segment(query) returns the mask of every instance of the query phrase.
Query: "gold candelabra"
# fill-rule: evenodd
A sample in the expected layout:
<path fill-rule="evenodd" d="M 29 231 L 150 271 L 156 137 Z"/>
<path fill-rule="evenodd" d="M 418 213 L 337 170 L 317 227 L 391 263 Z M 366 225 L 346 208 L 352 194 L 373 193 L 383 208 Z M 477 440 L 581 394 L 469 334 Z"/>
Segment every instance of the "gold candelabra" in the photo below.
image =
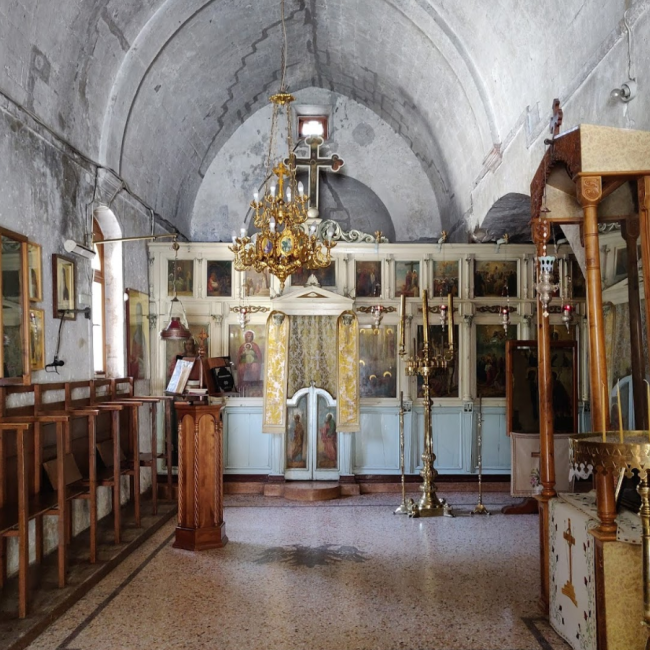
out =
<path fill-rule="evenodd" d="M 424 432 L 424 451 L 422 455 L 422 468 L 420 475 L 424 478 L 419 490 L 423 493 L 418 503 L 413 505 L 409 514 L 413 516 L 431 517 L 436 516 L 453 516 L 450 507 L 444 499 L 437 498 L 435 480 L 438 474 L 434 467 L 436 457 L 433 451 L 431 409 L 432 409 L 430 379 L 436 370 L 447 369 L 454 359 L 453 324 L 453 296 L 448 293 L 448 341 L 437 347 L 429 342 L 429 311 L 427 291 L 423 290 L 422 295 L 423 329 L 423 347 L 419 352 L 414 344 L 413 354 L 407 358 L 405 372 L 407 376 L 421 375 L 423 382 Z M 401 308 L 399 353 L 402 358 L 406 356 L 405 337 L 405 297 L 402 295 Z"/>

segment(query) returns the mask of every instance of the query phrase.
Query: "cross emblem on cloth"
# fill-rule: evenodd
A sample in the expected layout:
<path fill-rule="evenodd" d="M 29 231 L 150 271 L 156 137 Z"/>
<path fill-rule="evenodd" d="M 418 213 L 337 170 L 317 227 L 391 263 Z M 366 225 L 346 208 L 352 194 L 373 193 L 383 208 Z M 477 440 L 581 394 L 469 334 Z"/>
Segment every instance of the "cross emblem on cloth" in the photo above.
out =
<path fill-rule="evenodd" d="M 571 531 L 571 520 L 568 518 L 568 527 L 563 533 L 563 537 L 566 541 L 568 546 L 569 572 L 569 577 L 565 585 L 562 587 L 561 592 L 569 598 L 577 608 L 577 601 L 574 586 L 572 582 L 572 546 L 575 546 L 576 540 Z"/>
<path fill-rule="evenodd" d="M 284 161 L 291 167 L 309 167 L 309 206 L 319 208 L 319 185 L 318 181 L 319 177 L 320 167 L 328 168 L 335 173 L 344 165 L 344 161 L 337 155 L 335 154 L 330 157 L 320 157 L 319 150 L 323 143 L 323 139 L 317 136 L 313 136 L 305 140 L 305 144 L 309 146 L 309 157 L 297 157 L 292 153 L 288 161 Z"/>

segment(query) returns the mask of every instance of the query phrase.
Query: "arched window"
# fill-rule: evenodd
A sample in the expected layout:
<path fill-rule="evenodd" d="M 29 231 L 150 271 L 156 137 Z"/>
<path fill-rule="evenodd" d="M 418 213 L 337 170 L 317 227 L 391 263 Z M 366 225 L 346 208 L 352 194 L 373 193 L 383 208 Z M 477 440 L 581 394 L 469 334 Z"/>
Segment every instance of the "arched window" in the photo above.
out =
<path fill-rule="evenodd" d="M 110 243 L 94 246 L 97 253 L 93 268 L 93 350 L 95 371 L 111 377 L 124 377 L 125 365 L 124 290 L 123 275 L 122 242 L 113 240 L 122 238 L 121 229 L 114 213 L 110 208 L 100 205 L 93 210 L 93 229 L 95 241 L 103 240 Z"/>
<path fill-rule="evenodd" d="M 105 299 L 105 276 L 104 245 L 95 245 L 94 249 L 96 253 L 92 263 L 93 272 L 92 289 L 93 348 L 94 369 L 95 375 L 102 375 L 106 373 L 106 329 L 105 324 L 106 320 Z M 93 242 L 102 241 L 104 236 L 98 222 L 93 218 Z"/>

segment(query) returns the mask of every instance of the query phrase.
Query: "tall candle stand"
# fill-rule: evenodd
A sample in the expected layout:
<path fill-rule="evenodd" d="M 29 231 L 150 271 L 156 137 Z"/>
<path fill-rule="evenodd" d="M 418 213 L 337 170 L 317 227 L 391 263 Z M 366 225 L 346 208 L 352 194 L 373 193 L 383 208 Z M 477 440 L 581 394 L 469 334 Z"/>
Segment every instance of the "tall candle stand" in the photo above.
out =
<path fill-rule="evenodd" d="M 405 451 L 404 428 L 404 413 L 403 392 L 400 392 L 399 428 L 400 459 L 401 481 L 401 503 L 394 512 L 394 514 L 409 514 L 409 506 L 406 501 L 405 480 Z"/>
<path fill-rule="evenodd" d="M 619 431 L 613 432 L 603 431 L 602 436 L 596 433 L 579 434 L 570 439 L 570 459 L 576 471 L 592 466 L 596 476 L 597 502 L 599 516 L 601 523 L 599 528 L 605 532 L 613 533 L 616 529 L 616 510 L 613 495 L 606 495 L 606 481 L 604 477 L 608 474 L 618 476 L 621 471 L 625 471 L 628 477 L 632 476 L 632 471 L 637 469 L 640 481 L 637 490 L 641 498 L 641 506 L 639 512 L 643 533 L 643 571 L 644 617 L 642 623 L 646 628 L 649 636 L 646 642 L 646 650 L 650 650 L 650 431 L 623 431 L 621 422 Z"/>
<path fill-rule="evenodd" d="M 483 503 L 482 500 L 482 424 L 483 420 L 482 409 L 482 397 L 479 396 L 479 406 L 477 418 L 477 436 L 478 458 L 478 502 L 474 509 L 470 514 L 490 515 L 490 513 Z"/>
<path fill-rule="evenodd" d="M 443 344 L 437 349 L 429 343 L 428 302 L 427 291 L 423 290 L 422 295 L 423 327 L 423 349 L 418 352 L 414 345 L 413 355 L 407 358 L 405 371 L 407 376 L 421 375 L 423 382 L 424 430 L 424 451 L 422 455 L 422 469 L 420 473 L 424 481 L 420 487 L 422 495 L 418 503 L 412 506 L 409 513 L 412 516 L 428 517 L 437 516 L 453 516 L 451 508 L 444 499 L 437 498 L 435 480 L 438 473 L 434 467 L 436 457 L 433 451 L 431 419 L 431 394 L 430 379 L 435 370 L 448 368 L 454 359 L 453 332 L 453 306 L 451 293 L 448 297 L 448 345 Z M 400 356 L 404 357 L 406 353 L 404 342 L 405 320 L 404 300 L 403 299 L 401 314 Z"/>

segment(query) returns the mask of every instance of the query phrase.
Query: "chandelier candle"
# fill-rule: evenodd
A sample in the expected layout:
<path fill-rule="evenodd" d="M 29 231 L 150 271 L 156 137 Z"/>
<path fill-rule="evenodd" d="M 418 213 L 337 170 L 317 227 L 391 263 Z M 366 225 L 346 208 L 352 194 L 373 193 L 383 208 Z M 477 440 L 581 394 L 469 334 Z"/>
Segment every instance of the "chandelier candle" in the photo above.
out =
<path fill-rule="evenodd" d="M 453 350 L 454 343 L 453 330 L 453 297 L 452 293 L 448 293 L 448 342 L 450 350 Z"/>
<path fill-rule="evenodd" d="M 400 313 L 400 354 L 404 355 L 405 347 L 405 317 L 406 297 L 403 292 L 401 296 Z"/>
<path fill-rule="evenodd" d="M 620 442 L 623 443 L 624 441 L 623 424 L 621 404 L 620 393 L 620 379 L 617 383 L 617 402 L 618 414 L 619 430 Z"/>

